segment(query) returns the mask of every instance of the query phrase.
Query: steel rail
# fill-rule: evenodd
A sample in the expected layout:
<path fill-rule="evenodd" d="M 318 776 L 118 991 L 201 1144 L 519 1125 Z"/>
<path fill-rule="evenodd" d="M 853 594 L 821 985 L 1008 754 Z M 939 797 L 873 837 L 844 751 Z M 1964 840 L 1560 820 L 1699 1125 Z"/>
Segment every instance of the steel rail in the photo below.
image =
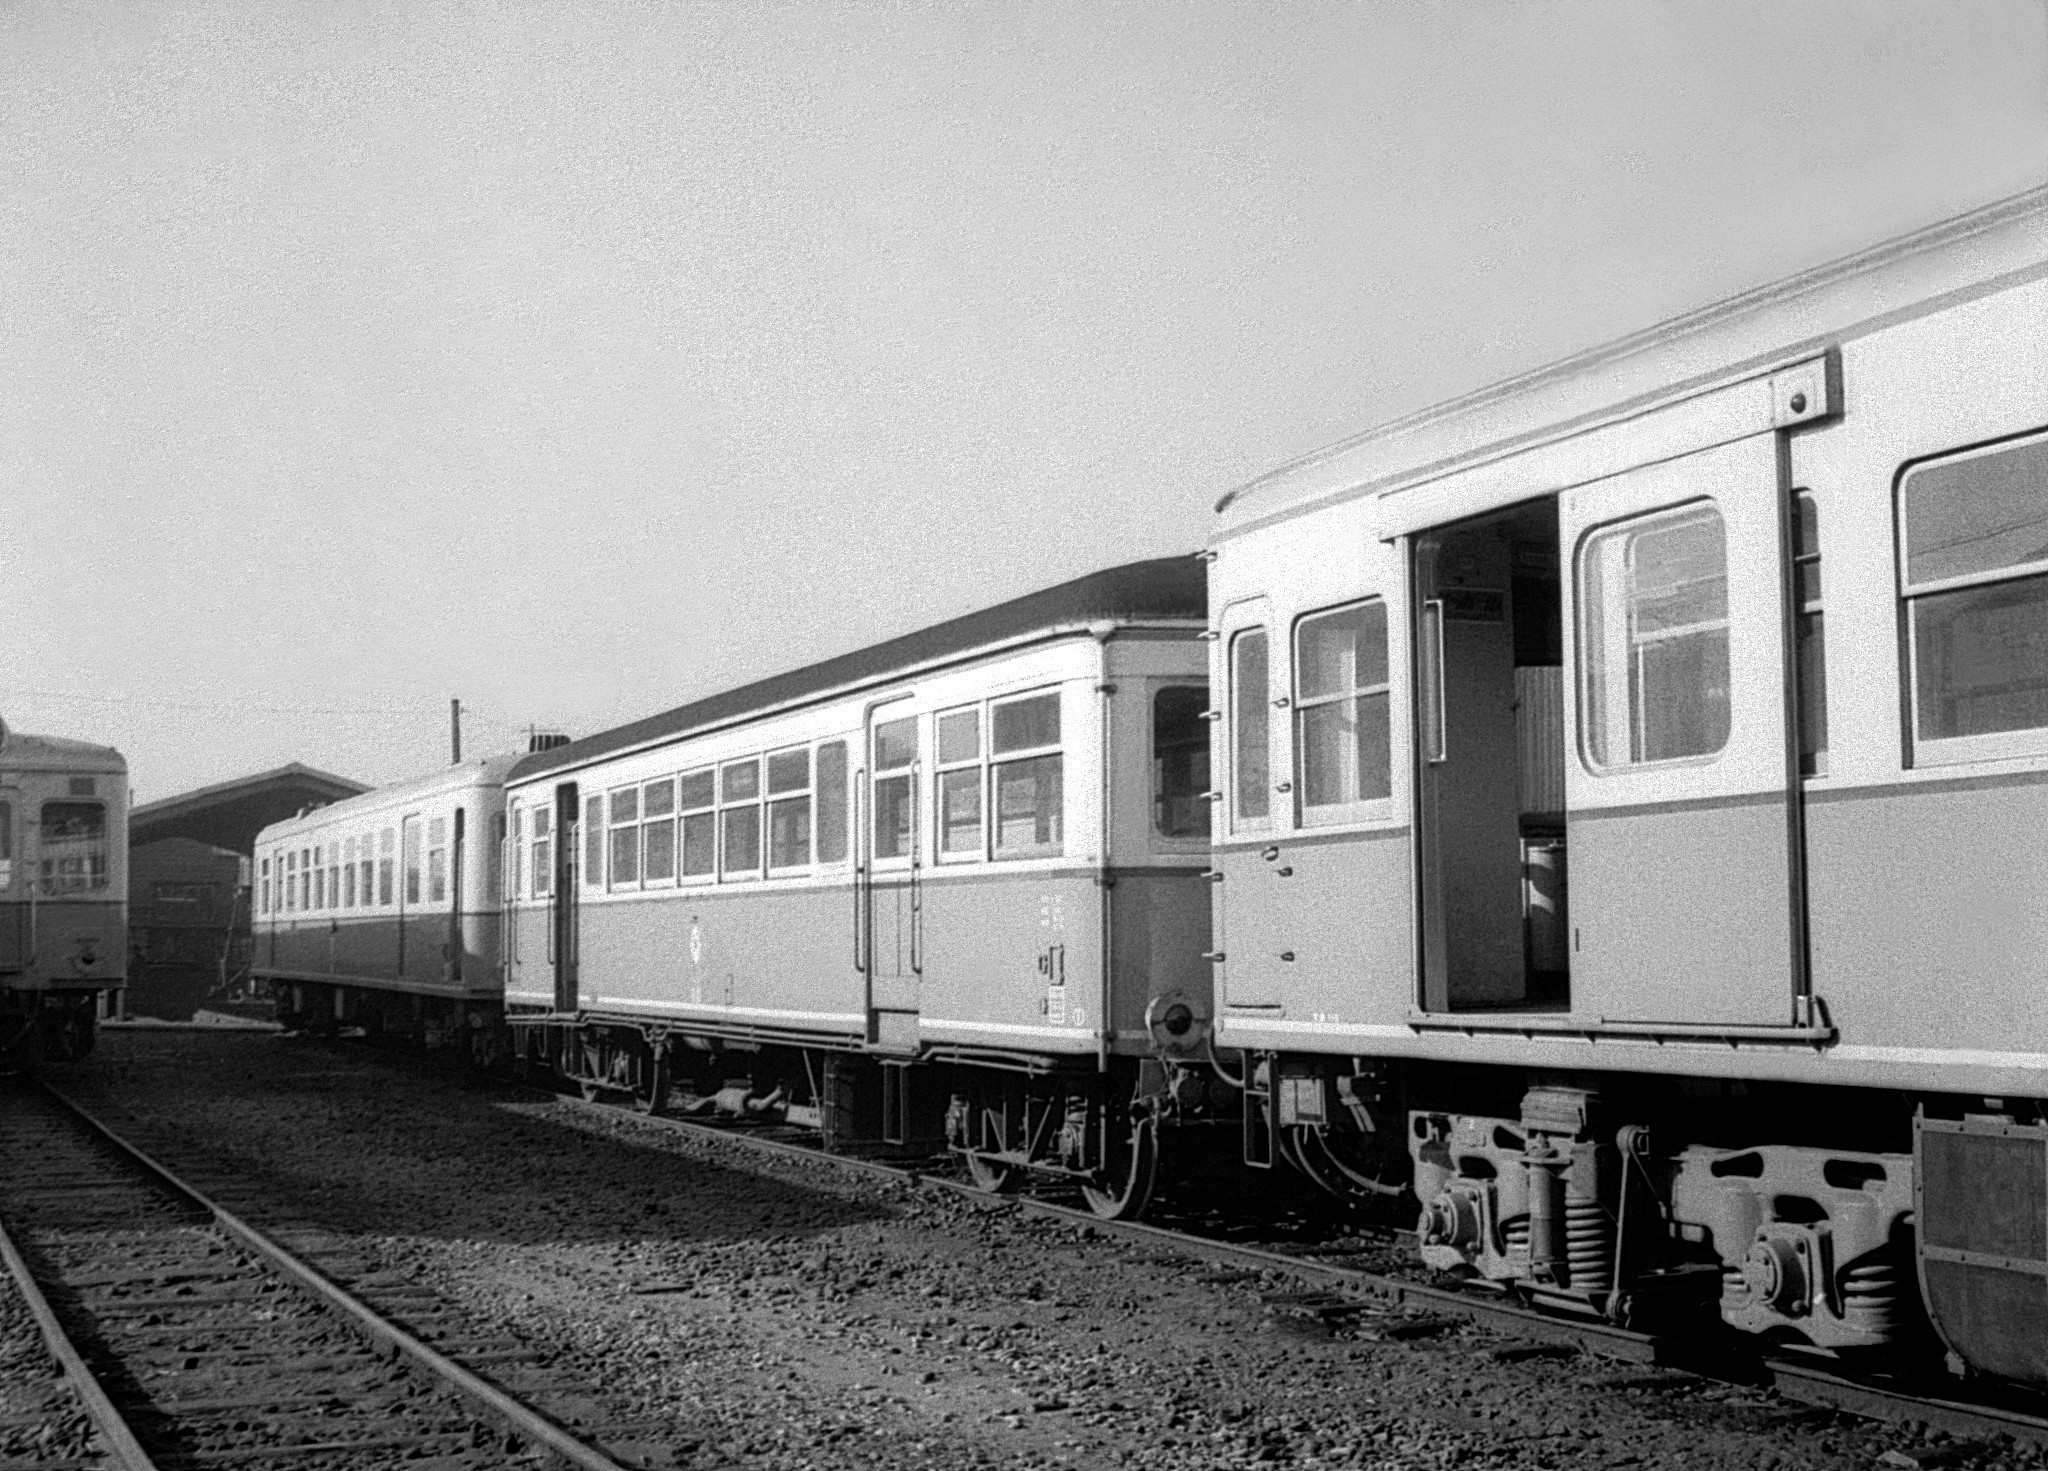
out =
<path fill-rule="evenodd" d="M 83 1404 L 103 1445 L 123 1471 L 158 1471 L 153 1462 L 66 1333 L 3 1224 L 0 1224 L 0 1256 L 19 1288 L 51 1354 L 62 1367 L 71 1386 Z"/>
<path fill-rule="evenodd" d="M 220 1228 L 337 1312 L 374 1341 L 450 1387 L 510 1429 L 583 1471 L 630 1471 L 626 1466 L 583 1440 L 545 1414 L 485 1380 L 388 1319 L 287 1248 L 227 1210 L 108 1126 L 83 1106 L 43 1081 L 41 1088 L 160 1183 L 208 1213 Z"/>
<path fill-rule="evenodd" d="M 754 1149 L 951 1192 L 980 1207 L 1062 1219 L 1107 1235 L 1157 1246 L 1198 1259 L 1281 1272 L 1306 1282 L 1354 1288 L 1394 1307 L 1422 1307 L 1471 1320 L 1531 1340 L 1573 1346 L 1583 1353 L 1754 1387 L 1774 1388 L 1789 1398 L 1873 1419 L 1923 1421 L 1956 1437 L 2004 1435 L 2048 1447 L 2048 1415 L 2023 1409 L 1912 1393 L 1817 1364 L 1739 1344 L 1695 1344 L 1599 1322 L 1558 1317 L 1500 1300 L 1261 1248 L 1219 1241 L 1160 1226 L 1107 1220 L 1087 1210 L 1024 1196 L 994 1196 L 969 1184 L 902 1165 L 828 1153 L 816 1148 L 686 1119 L 644 1115 L 539 1089 L 550 1098 L 692 1136 L 730 1141 Z"/>

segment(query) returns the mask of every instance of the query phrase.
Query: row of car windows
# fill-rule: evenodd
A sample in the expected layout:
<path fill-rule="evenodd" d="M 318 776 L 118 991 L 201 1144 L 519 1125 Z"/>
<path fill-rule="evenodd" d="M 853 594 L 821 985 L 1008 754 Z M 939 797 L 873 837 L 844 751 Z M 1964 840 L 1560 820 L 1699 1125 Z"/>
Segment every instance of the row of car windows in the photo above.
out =
<path fill-rule="evenodd" d="M 106 809 L 102 802 L 68 800 L 43 802 L 32 820 L 24 814 L 23 825 L 36 830 L 34 883 L 38 894 L 51 897 L 107 891 L 111 881 Z M 0 891 L 15 885 L 16 813 L 12 802 L 0 800 Z"/>
<path fill-rule="evenodd" d="M 849 861 L 851 794 L 848 737 L 745 757 L 582 797 L 579 873 L 586 889 L 618 891 L 685 883 L 737 882 L 803 873 Z M 1065 844 L 1065 770 L 1059 694 L 1055 691 L 877 722 L 872 726 L 866 781 L 872 855 L 879 861 L 969 862 L 1059 856 Z M 1197 686 L 1163 688 L 1155 696 L 1153 718 L 1155 827 L 1165 837 L 1207 836 L 1205 690 Z M 559 880 L 558 815 L 546 804 L 513 803 L 509 821 L 513 855 L 508 875 L 512 898 L 546 898 Z M 919 814 L 925 801 L 934 819 L 928 827 Z"/>
<path fill-rule="evenodd" d="M 1900 571 L 1914 759 L 1929 764 L 2042 753 L 2048 724 L 2048 434 L 2037 433 L 1920 462 L 1899 476 Z M 1578 548 L 1575 597 L 1580 668 L 1578 716 L 1585 767 L 1596 775 L 1715 756 L 1727 745 L 1732 725 L 1726 527 L 1713 503 L 1701 501 L 1597 529 Z M 1275 698 L 1269 630 L 1255 626 L 1234 632 L 1229 650 L 1233 828 L 1256 830 L 1272 822 L 1274 795 L 1293 794 L 1305 825 L 1370 816 L 1369 804 L 1392 794 L 1386 604 L 1368 599 L 1299 618 L 1294 627 L 1293 689 Z M 1819 513 L 1813 494 L 1798 491 L 1791 530 L 1796 707 L 1802 771 L 1825 773 L 1828 741 Z M 1269 708 L 1292 707 L 1296 784 L 1272 779 Z"/>
<path fill-rule="evenodd" d="M 257 910 L 259 914 L 324 913 L 447 903 L 451 880 L 450 818 L 420 814 L 406 816 L 398 823 L 335 840 L 275 850 L 258 861 Z"/>

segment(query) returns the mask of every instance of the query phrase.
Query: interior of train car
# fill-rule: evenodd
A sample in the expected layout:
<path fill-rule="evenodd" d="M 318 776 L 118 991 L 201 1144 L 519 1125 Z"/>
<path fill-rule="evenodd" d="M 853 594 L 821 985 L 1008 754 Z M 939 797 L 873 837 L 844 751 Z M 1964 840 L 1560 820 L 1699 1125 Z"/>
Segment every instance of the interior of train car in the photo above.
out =
<path fill-rule="evenodd" d="M 1557 498 L 1548 497 L 1423 535 L 1414 547 L 1422 753 L 1419 803 L 1424 1007 L 1430 1011 L 1569 1010 L 1569 948 L 1567 944 L 1562 605 L 1558 568 Z"/>

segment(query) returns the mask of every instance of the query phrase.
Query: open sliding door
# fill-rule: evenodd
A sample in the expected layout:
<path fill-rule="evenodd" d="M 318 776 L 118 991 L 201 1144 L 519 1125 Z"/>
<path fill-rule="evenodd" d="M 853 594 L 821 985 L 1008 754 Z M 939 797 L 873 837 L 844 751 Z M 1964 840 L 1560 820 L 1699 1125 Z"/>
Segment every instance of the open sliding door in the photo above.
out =
<path fill-rule="evenodd" d="M 1796 746 L 1789 736 L 1783 495 L 1773 433 L 1764 432 L 1576 487 L 1560 497 L 1559 524 L 1566 626 L 1566 824 L 1571 866 L 1570 947 L 1572 1011 L 1608 1021 L 1780 1027 L 1792 1023 L 1803 976 L 1797 877 Z"/>

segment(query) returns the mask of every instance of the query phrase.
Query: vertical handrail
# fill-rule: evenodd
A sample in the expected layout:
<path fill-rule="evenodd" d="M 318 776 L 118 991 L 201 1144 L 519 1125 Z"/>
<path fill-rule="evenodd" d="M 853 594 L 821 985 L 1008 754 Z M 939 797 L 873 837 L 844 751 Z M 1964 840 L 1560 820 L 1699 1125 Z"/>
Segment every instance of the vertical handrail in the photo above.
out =
<path fill-rule="evenodd" d="M 557 850 L 550 868 L 551 888 L 547 913 L 547 932 L 546 961 L 551 968 L 559 968 L 559 938 L 562 898 L 575 837 L 575 822 L 564 823 L 561 819 L 558 800 L 554 828 Z M 551 975 L 550 982 L 559 997 L 559 976 Z"/>
<path fill-rule="evenodd" d="M 501 982 L 509 984 L 511 969 L 516 956 L 516 929 L 513 918 L 514 855 L 511 831 L 508 823 L 505 835 L 500 841 L 500 874 L 501 882 L 498 904 L 500 919 L 499 950 L 499 966 Z"/>
<path fill-rule="evenodd" d="M 398 828 L 398 848 L 395 857 L 395 895 L 398 922 L 397 937 L 397 974 L 402 980 L 406 972 L 406 955 L 407 921 L 410 913 L 406 896 L 406 882 L 408 875 L 407 824 L 418 822 L 418 813 L 410 816 L 401 813 Z"/>
<path fill-rule="evenodd" d="M 913 974 L 922 975 L 922 894 L 921 863 L 923 816 L 921 799 L 921 765 L 913 761 L 909 770 L 912 814 L 909 890 L 910 916 L 910 968 Z"/>
<path fill-rule="evenodd" d="M 464 951 L 461 926 L 466 835 L 465 808 L 459 804 L 455 807 L 451 845 L 449 884 L 450 900 L 448 978 L 458 984 L 462 978 L 462 959 Z"/>
<path fill-rule="evenodd" d="M 567 892 L 564 902 L 564 931 L 561 947 L 576 993 L 580 997 L 580 976 L 575 974 L 580 958 L 580 891 L 582 880 L 582 824 L 579 818 L 570 824 L 574 836 L 569 852 L 567 881 L 564 886 Z"/>
<path fill-rule="evenodd" d="M 854 908 L 853 923 L 854 965 L 857 973 L 865 975 L 868 969 L 865 945 L 863 941 L 864 905 L 868 866 L 863 860 L 864 849 L 862 817 L 866 778 L 865 766 L 855 769 L 853 798 L 851 803 L 853 858 L 853 892 Z"/>
<path fill-rule="evenodd" d="M 1097 880 L 1095 896 L 1098 908 L 1100 958 L 1098 977 L 1096 1031 L 1098 1073 L 1109 1071 L 1114 1000 L 1114 933 L 1112 848 L 1115 791 L 1114 784 L 1113 705 L 1116 687 L 1109 677 L 1108 641 L 1106 637 L 1097 642 L 1098 678 L 1096 686 L 1100 710 L 1098 758 L 1101 771 Z M 1055 983 L 1064 984 L 1064 951 L 1052 957 L 1057 971 Z"/>

